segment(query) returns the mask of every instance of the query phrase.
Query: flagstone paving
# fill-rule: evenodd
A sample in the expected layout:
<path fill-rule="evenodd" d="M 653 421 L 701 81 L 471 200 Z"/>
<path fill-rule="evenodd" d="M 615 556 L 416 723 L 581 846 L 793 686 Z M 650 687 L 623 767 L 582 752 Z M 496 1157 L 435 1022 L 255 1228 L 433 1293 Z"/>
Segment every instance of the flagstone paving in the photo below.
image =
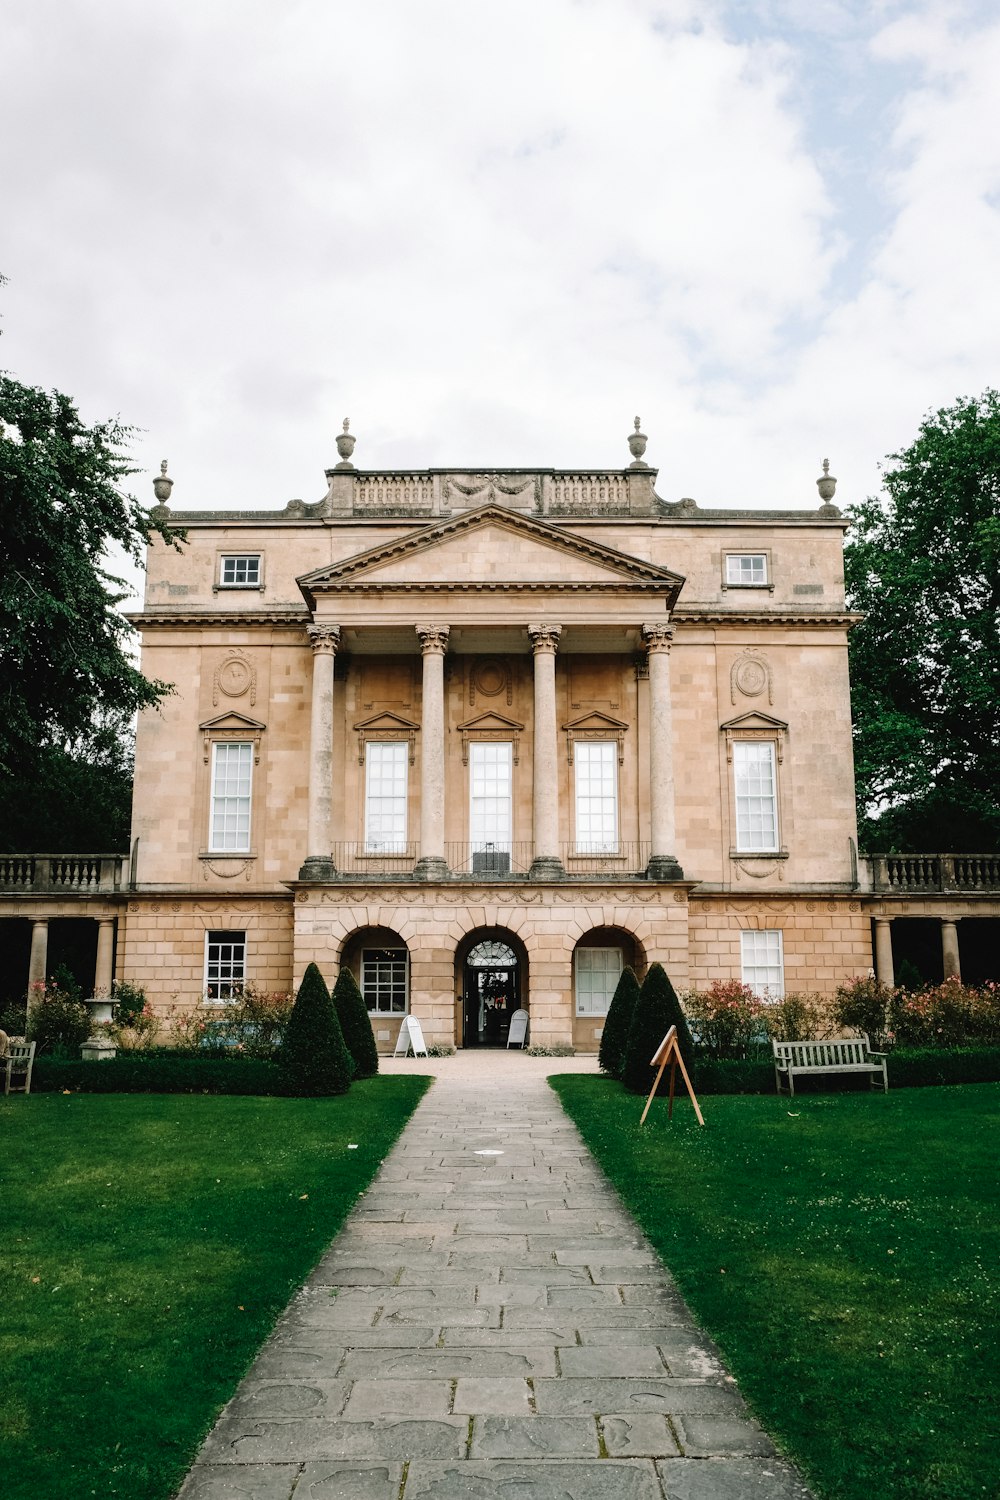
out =
<path fill-rule="evenodd" d="M 698 1328 L 669 1276 L 593 1160 L 545 1080 L 556 1069 L 589 1070 L 589 1059 L 556 1060 L 495 1053 L 385 1064 L 385 1071 L 435 1072 L 437 1079 L 333 1245 L 291 1305 L 207 1440 L 181 1491 L 181 1500 L 478 1500 L 811 1500 L 806 1488 L 751 1417 L 712 1343 Z"/>

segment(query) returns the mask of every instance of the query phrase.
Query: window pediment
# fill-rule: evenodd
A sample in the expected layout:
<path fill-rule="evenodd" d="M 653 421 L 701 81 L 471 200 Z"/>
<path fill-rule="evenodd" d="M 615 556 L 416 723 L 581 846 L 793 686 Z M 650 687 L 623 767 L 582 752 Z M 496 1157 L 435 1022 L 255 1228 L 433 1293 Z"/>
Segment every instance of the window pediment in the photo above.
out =
<path fill-rule="evenodd" d="M 727 760 L 732 760 L 732 745 L 734 740 L 767 740 L 775 743 L 777 760 L 783 761 L 784 739 L 788 729 L 787 722 L 761 712 L 751 712 L 736 717 L 720 725 L 720 731 L 726 735 Z"/>
<path fill-rule="evenodd" d="M 370 741 L 406 742 L 409 746 L 409 763 L 414 765 L 416 733 L 421 726 L 415 721 L 386 709 L 358 722 L 353 726 L 359 737 L 358 754 L 358 761 L 362 766 L 365 762 L 366 744 Z"/>
<path fill-rule="evenodd" d="M 254 761 L 258 764 L 260 757 L 260 739 L 267 726 L 263 723 L 235 711 L 231 711 L 202 722 L 198 727 L 203 736 L 203 758 L 207 764 L 210 757 L 212 744 L 231 740 L 252 740 L 254 747 Z"/>
<path fill-rule="evenodd" d="M 567 736 L 567 758 L 570 765 L 574 764 L 574 743 L 578 740 L 615 740 L 618 747 L 618 765 L 624 764 L 624 736 L 629 727 L 627 722 L 598 710 L 592 710 L 577 716 L 562 727 Z"/>
<path fill-rule="evenodd" d="M 462 738 L 462 754 L 463 764 L 468 764 L 468 749 L 470 738 L 479 741 L 511 741 L 513 745 L 513 764 L 519 764 L 519 738 L 524 729 L 523 724 L 497 712 L 488 711 L 467 720 L 457 726 Z"/>

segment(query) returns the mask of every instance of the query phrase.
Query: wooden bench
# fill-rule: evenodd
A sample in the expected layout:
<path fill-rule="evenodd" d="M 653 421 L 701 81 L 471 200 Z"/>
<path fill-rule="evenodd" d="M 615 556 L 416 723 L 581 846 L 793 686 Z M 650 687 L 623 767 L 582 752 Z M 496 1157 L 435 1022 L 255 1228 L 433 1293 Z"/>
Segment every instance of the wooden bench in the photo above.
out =
<path fill-rule="evenodd" d="M 795 1075 L 804 1076 L 822 1073 L 851 1074 L 868 1074 L 871 1086 L 875 1086 L 876 1077 L 880 1076 L 884 1093 L 888 1088 L 885 1054 L 872 1052 L 867 1034 L 853 1039 L 829 1041 L 774 1041 L 773 1046 L 777 1091 L 779 1095 L 783 1092 L 783 1083 L 787 1083 L 788 1094 L 793 1097 Z"/>

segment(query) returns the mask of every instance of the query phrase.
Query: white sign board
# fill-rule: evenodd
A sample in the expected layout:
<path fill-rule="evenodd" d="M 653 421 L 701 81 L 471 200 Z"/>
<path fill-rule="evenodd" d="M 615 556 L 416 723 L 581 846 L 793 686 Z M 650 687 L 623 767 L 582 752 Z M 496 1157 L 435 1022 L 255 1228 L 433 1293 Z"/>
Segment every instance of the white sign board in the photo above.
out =
<path fill-rule="evenodd" d="M 520 1007 L 512 1014 L 510 1024 L 507 1044 L 508 1048 L 513 1045 L 519 1045 L 523 1047 L 526 1037 L 528 1025 L 528 1011 Z"/>
<path fill-rule="evenodd" d="M 407 1056 L 412 1047 L 414 1056 L 423 1055 L 428 1055 L 419 1019 L 411 1015 L 404 1016 L 398 1035 L 394 1056 L 402 1055 Z"/>

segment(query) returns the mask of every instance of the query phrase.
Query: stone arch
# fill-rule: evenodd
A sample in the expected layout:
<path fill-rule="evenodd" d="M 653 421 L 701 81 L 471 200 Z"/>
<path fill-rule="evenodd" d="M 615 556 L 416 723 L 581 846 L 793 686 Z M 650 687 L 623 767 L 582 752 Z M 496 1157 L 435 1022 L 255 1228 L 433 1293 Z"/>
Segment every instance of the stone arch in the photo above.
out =
<path fill-rule="evenodd" d="M 504 1044 L 511 1016 L 517 1008 L 529 1009 L 529 946 L 512 925 L 479 925 L 465 933 L 455 947 L 456 1042 L 463 1047 Z"/>
<path fill-rule="evenodd" d="M 599 1040 L 607 1010 L 623 968 L 631 965 L 641 982 L 647 967 L 646 949 L 640 938 L 627 928 L 616 924 L 598 922 L 581 933 L 573 948 L 572 961 L 573 1012 L 574 1040 L 578 1046 L 592 1046 Z"/>
<path fill-rule="evenodd" d="M 339 966 L 350 968 L 366 999 L 373 1026 L 380 1020 L 384 1022 L 400 1019 L 410 1009 L 410 944 L 397 928 L 373 924 L 355 928 L 344 938 L 339 955 Z M 325 977 L 332 988 L 337 975 L 328 973 Z"/>

